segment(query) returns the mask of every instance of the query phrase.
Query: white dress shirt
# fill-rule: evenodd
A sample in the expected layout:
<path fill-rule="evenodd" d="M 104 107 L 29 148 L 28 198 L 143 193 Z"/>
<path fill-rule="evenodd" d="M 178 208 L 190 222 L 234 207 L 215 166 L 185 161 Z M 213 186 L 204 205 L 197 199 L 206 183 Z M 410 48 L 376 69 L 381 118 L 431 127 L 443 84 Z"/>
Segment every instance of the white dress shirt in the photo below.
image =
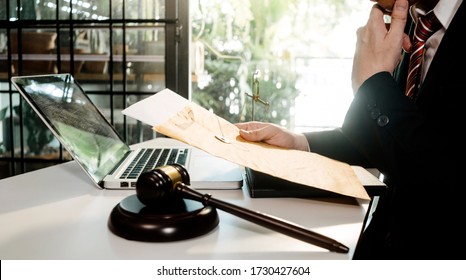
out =
<path fill-rule="evenodd" d="M 442 27 L 436 32 L 426 41 L 423 65 L 421 71 L 421 84 L 424 79 L 431 62 L 435 54 L 446 31 L 458 9 L 462 2 L 462 0 L 440 0 L 434 8 L 433 11 L 440 23 L 441 23 Z M 420 15 L 424 15 L 429 11 L 425 11 L 416 8 L 412 5 L 410 13 L 415 23 L 418 16 Z"/>

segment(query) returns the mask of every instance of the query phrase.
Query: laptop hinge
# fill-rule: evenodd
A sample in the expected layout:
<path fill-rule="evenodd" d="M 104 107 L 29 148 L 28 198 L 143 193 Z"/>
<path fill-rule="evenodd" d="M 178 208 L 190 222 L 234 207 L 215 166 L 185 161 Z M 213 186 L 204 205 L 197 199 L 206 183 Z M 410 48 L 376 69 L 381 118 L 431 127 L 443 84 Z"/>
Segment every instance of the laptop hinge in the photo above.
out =
<path fill-rule="evenodd" d="M 133 151 L 127 151 L 123 157 L 113 168 L 109 173 L 109 175 L 113 175 L 114 173 L 128 157 L 131 153 Z"/>

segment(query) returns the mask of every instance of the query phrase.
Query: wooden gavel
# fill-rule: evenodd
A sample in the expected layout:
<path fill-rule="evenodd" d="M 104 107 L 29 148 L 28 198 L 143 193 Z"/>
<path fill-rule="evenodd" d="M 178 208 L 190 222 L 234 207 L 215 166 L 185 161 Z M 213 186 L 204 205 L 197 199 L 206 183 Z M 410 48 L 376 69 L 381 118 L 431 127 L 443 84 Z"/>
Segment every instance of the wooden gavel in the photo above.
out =
<path fill-rule="evenodd" d="M 229 213 L 254 223 L 308 243 L 339 253 L 348 253 L 349 248 L 335 240 L 320 234 L 311 231 L 303 227 L 269 215 L 234 205 L 214 198 L 209 194 L 203 194 L 198 192 L 190 187 L 190 178 L 188 172 L 182 165 L 176 164 L 172 164 L 153 169 L 149 171 L 142 173 L 139 177 L 136 184 L 136 194 L 140 202 L 148 206 L 157 204 L 164 200 L 179 197 L 194 200 L 200 202 L 205 206 L 211 206 Z"/>

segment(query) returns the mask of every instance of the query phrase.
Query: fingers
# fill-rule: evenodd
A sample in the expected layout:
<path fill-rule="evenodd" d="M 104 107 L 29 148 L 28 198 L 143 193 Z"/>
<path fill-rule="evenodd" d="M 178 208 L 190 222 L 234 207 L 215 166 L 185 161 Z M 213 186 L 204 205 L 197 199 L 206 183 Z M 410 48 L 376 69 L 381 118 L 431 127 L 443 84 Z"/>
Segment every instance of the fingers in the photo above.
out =
<path fill-rule="evenodd" d="M 371 17 L 372 16 L 379 18 L 384 14 L 385 14 L 388 12 L 378 4 L 377 3 L 373 5 L 369 16 Z M 367 21 L 371 21 L 370 19 Z"/>
<path fill-rule="evenodd" d="M 402 48 L 408 50 L 412 47 L 409 39 L 404 32 L 408 14 L 408 9 L 409 5 L 407 0 L 396 0 L 391 13 L 391 23 L 388 31 L 384 16 L 391 10 L 384 9 L 377 4 L 372 7 L 367 24 L 357 30 L 357 39 L 352 71 L 352 86 L 355 94 L 363 82 L 375 74 L 384 71 L 392 73 L 400 61 L 400 55 Z"/>
<path fill-rule="evenodd" d="M 253 122 L 246 123 L 239 123 L 235 125 L 240 128 L 239 133 L 242 138 L 247 141 L 254 142 L 261 142 L 269 144 L 275 146 L 290 149 L 294 149 L 306 151 L 309 151 L 309 145 L 306 138 L 304 134 L 300 134 L 294 133 L 271 123 Z"/>
<path fill-rule="evenodd" d="M 393 10 L 391 16 L 391 21 L 389 35 L 394 37 L 397 38 L 404 38 L 405 36 L 404 31 L 407 19 L 409 5 L 407 0 L 397 0 L 394 5 Z M 405 47 L 405 44 L 402 45 Z"/>
<path fill-rule="evenodd" d="M 235 126 L 236 126 L 240 129 L 247 130 L 253 130 L 262 128 L 270 124 L 262 123 L 263 122 L 250 121 L 252 122 L 248 122 L 236 123 Z"/>
<path fill-rule="evenodd" d="M 257 136 L 257 133 L 251 133 L 251 131 L 254 131 L 259 125 L 255 122 L 243 122 L 241 123 L 236 123 L 235 126 L 239 128 L 239 133 L 242 138 L 248 141 L 259 141 L 261 140 L 256 140 Z"/>
<path fill-rule="evenodd" d="M 385 13 L 385 12 L 378 4 L 374 4 L 372 7 L 367 23 L 367 25 L 370 25 L 375 24 L 379 25 L 383 24 L 385 27 L 385 22 L 383 22 L 383 16 Z"/>
<path fill-rule="evenodd" d="M 250 128 L 250 124 L 249 122 L 245 122 L 243 123 L 235 123 L 235 126 L 239 128 L 240 129 L 249 130 Z"/>
<path fill-rule="evenodd" d="M 404 51 L 409 53 L 410 51 L 411 53 L 412 44 L 410 38 L 407 34 L 403 34 L 403 38 L 402 47 Z"/>
<path fill-rule="evenodd" d="M 270 135 L 270 129 L 266 129 L 269 127 L 266 127 L 262 128 L 245 130 L 247 129 L 240 129 L 239 132 L 240 136 L 244 139 L 248 141 L 255 142 L 267 142 L 271 139 L 272 135 Z"/>
<path fill-rule="evenodd" d="M 252 130 L 240 129 L 239 132 L 240 136 L 244 139 L 248 141 L 257 142 L 262 141 L 260 135 L 257 130 Z"/>
<path fill-rule="evenodd" d="M 382 40 L 388 31 L 387 30 L 387 26 L 384 20 L 384 15 L 386 13 L 378 4 L 374 4 L 372 8 L 367 21 L 366 25 L 358 28 L 356 33 L 357 37 L 357 44 L 361 45 L 362 44 L 373 44 L 372 42 L 375 40 Z"/>
<path fill-rule="evenodd" d="M 273 125 L 269 123 L 255 122 L 246 122 L 244 123 L 240 123 L 234 124 L 240 129 L 239 133 L 241 137 L 248 141 L 259 142 L 266 142 L 270 140 L 276 133 L 277 128 Z"/>

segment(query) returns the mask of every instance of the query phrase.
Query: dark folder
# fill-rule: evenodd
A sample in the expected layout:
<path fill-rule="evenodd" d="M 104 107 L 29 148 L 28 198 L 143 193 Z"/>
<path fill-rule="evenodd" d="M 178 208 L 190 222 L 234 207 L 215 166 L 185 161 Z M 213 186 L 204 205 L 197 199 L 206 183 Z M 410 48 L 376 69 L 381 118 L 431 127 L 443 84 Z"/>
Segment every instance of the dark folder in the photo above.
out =
<path fill-rule="evenodd" d="M 342 197 L 343 195 L 333 192 L 296 183 L 254 170 L 246 167 L 245 171 L 249 195 L 253 198 L 291 197 L 304 198 L 323 198 Z M 360 179 L 369 196 L 377 196 L 382 195 L 385 191 L 386 185 L 378 180 L 377 178 L 364 169 L 359 167 L 353 167 L 353 168 Z"/>

